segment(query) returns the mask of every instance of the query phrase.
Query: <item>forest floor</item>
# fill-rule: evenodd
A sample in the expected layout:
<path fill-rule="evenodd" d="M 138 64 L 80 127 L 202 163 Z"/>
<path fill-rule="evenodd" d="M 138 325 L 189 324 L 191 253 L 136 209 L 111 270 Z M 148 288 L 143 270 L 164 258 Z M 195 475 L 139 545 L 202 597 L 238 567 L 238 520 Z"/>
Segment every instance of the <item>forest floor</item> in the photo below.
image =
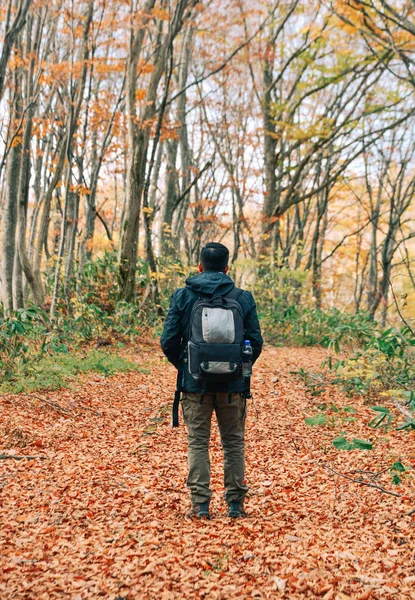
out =
<path fill-rule="evenodd" d="M 216 426 L 211 444 L 213 501 L 211 521 L 188 521 L 183 516 L 189 502 L 186 486 L 186 438 L 182 418 L 179 430 L 171 428 L 171 403 L 176 376 L 155 345 L 143 343 L 132 358 L 149 372 L 131 372 L 109 377 L 86 375 L 76 388 L 34 396 L 3 396 L 0 400 L 0 527 L 0 598 L 33 600 L 76 599 L 158 599 L 309 598 L 340 599 L 415 598 L 415 475 L 415 435 L 404 431 L 381 432 L 367 428 L 373 412 L 361 397 L 347 398 L 335 386 L 313 398 L 292 370 L 318 370 L 327 352 L 321 349 L 267 348 L 255 368 L 254 387 L 256 410 L 249 401 L 246 443 L 249 518 L 236 521 L 227 519 L 223 499 L 221 448 Z M 331 442 L 341 431 L 351 438 L 370 439 L 374 450 L 337 450 Z M 337 405 L 326 425 L 311 427 L 303 419 L 315 415 L 323 403 Z M 397 460 L 412 467 L 402 478 L 402 485 L 393 485 L 389 467 Z M 344 478 L 333 471 L 380 486 L 401 496 L 393 496 Z M 355 408 L 356 422 L 346 418 L 345 406 Z M 3 459 L 5 455 L 37 457 L 30 460 Z"/>

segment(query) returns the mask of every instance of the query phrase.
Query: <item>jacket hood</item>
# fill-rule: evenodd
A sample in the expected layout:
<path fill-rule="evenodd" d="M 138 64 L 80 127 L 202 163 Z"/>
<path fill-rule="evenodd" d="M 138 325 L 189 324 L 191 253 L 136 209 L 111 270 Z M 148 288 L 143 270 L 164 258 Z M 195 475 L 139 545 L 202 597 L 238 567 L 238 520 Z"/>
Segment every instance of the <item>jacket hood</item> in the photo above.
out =
<path fill-rule="evenodd" d="M 207 271 L 199 274 L 186 280 L 186 288 L 189 289 L 197 294 L 210 295 L 224 295 L 230 292 L 235 287 L 234 283 L 230 277 L 224 273 L 220 272 Z"/>

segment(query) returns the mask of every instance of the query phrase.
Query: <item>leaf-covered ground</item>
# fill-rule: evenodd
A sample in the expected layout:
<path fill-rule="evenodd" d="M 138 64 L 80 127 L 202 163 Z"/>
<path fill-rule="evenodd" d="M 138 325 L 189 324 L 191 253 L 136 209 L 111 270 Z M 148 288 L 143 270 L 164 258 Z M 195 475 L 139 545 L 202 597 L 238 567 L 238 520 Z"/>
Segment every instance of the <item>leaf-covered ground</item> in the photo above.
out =
<path fill-rule="evenodd" d="M 94 375 L 77 388 L 35 397 L 1 397 L 0 402 L 0 453 L 45 458 L 0 460 L 0 598 L 33 600 L 117 598 L 142 599 L 322 598 L 326 599 L 415 598 L 415 529 L 414 496 L 415 436 L 407 432 L 377 432 L 366 427 L 374 412 L 359 398 L 347 399 L 335 387 L 313 398 L 292 371 L 318 369 L 326 353 L 319 349 L 267 349 L 256 366 L 254 387 L 257 412 L 249 403 L 247 429 L 248 519 L 232 522 L 226 517 L 223 499 L 221 447 L 215 427 L 211 447 L 214 497 L 211 522 L 189 522 L 182 517 L 188 505 L 186 481 L 186 440 L 183 422 L 178 430 L 171 429 L 170 410 L 175 375 L 156 347 L 143 345 L 135 360 L 149 369 L 149 373 L 125 373 L 109 378 Z M 335 450 L 331 441 L 342 432 L 348 437 L 373 441 L 373 450 Z M 363 478 L 402 496 L 394 497 L 336 475 L 328 467 L 354 479 Z M 320 412 L 324 403 L 348 411 L 326 408 L 327 420 L 323 426 L 308 426 L 303 420 Z M 393 485 L 390 470 L 378 475 L 398 460 L 410 468 L 402 475 L 402 485 Z"/>

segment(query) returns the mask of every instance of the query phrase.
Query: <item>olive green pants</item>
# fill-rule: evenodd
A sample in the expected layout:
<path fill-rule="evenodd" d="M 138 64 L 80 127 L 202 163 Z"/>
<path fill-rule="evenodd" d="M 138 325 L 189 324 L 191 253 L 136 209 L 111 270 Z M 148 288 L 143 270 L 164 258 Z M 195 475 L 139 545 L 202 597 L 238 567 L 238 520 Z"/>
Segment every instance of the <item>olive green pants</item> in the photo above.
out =
<path fill-rule="evenodd" d="M 245 462 L 244 457 L 244 435 L 246 412 L 246 400 L 240 393 L 233 393 L 230 402 L 228 392 L 206 393 L 201 404 L 200 399 L 200 394 L 184 392 L 182 400 L 183 414 L 188 436 L 188 454 L 189 472 L 187 484 L 190 489 L 192 503 L 197 504 L 210 500 L 212 493 L 210 487 L 210 467 L 209 446 L 212 415 L 215 410 L 218 422 L 224 455 L 224 472 L 225 498 L 227 502 L 241 499 L 246 495 L 248 488 L 244 483 Z"/>

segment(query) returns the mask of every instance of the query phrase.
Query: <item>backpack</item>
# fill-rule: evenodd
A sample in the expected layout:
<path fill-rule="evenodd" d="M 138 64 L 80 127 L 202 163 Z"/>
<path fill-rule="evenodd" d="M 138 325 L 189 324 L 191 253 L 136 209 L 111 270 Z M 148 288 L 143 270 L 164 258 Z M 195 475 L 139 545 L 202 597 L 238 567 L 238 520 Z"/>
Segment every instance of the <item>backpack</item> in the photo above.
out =
<path fill-rule="evenodd" d="M 223 296 L 201 297 L 195 302 L 190 316 L 187 351 L 188 369 L 191 376 L 197 381 L 202 383 L 202 401 L 208 382 L 225 384 L 240 379 L 242 375 L 242 348 L 244 341 L 244 328 L 242 308 L 237 300 L 244 290 L 233 288 L 229 293 Z"/>

